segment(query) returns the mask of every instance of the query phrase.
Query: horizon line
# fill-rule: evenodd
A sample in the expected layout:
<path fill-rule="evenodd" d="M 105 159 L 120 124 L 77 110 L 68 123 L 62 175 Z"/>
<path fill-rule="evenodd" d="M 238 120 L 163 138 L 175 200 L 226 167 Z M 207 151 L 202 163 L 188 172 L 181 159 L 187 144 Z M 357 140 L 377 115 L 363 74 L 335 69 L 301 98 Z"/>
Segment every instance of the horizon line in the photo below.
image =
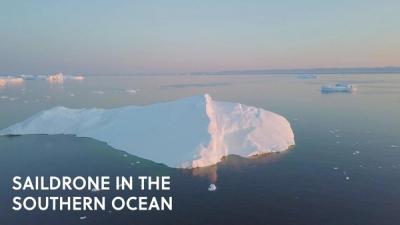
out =
<path fill-rule="evenodd" d="M 387 74 L 394 73 L 400 73 L 400 66 L 378 66 L 374 67 L 360 66 L 355 67 L 309 67 L 287 68 L 282 68 L 270 69 L 266 68 L 260 69 L 234 69 L 201 71 L 183 72 L 143 72 L 121 73 L 73 73 L 58 71 L 51 72 L 45 73 L 16 73 L 13 75 L 7 75 L 1 74 L 2 77 L 7 76 L 32 75 L 49 75 L 58 73 L 62 73 L 70 75 L 74 74 L 78 75 L 99 76 L 107 76 L 111 75 L 118 76 L 143 76 L 172 75 L 220 75 L 237 74 L 244 73 L 248 75 L 255 74 L 302 74 L 306 73 L 325 74 L 337 74 L 344 73 L 359 74 L 382 73 Z"/>

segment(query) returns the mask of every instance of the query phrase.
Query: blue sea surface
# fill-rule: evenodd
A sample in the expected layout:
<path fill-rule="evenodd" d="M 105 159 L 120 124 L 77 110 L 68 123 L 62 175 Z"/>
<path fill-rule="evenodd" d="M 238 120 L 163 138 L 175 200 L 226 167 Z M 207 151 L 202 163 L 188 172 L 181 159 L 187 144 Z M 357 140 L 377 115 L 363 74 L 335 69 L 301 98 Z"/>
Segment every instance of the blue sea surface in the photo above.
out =
<path fill-rule="evenodd" d="M 318 225 L 322 224 L 397 225 L 400 221 L 400 74 L 346 75 L 317 75 L 317 79 L 300 79 L 295 75 L 173 76 L 88 76 L 82 81 L 65 80 L 63 84 L 51 84 L 44 80 L 27 80 L 21 84 L 12 84 L 0 87 L 0 129 L 22 120 L 37 112 L 59 105 L 74 108 L 102 107 L 109 108 L 127 105 L 144 105 L 208 93 L 216 100 L 237 102 L 266 109 L 285 116 L 294 130 L 296 145 L 288 151 L 255 159 L 244 159 L 233 156 L 216 166 L 217 175 L 216 179 L 217 191 L 207 192 L 208 185 L 212 182 L 207 174 L 169 168 L 136 155 L 126 157 L 125 153 L 96 140 L 65 135 L 0 136 L 0 190 L 2 194 L 0 208 L 0 218 L 1 224 L 51 224 L 258 224 L 291 224 Z M 16 193 L 11 190 L 12 176 L 81 175 L 165 175 L 172 176 L 172 189 L 170 194 L 174 197 L 174 211 L 168 212 L 16 212 L 11 210 L 11 199 Z M 320 92 L 321 85 L 338 83 L 337 82 L 357 85 L 357 91 L 350 93 L 336 93 L 324 94 Z M 88 216 L 85 220 L 79 220 L 82 215 Z M 107 193 L 111 196 L 119 193 Z"/>

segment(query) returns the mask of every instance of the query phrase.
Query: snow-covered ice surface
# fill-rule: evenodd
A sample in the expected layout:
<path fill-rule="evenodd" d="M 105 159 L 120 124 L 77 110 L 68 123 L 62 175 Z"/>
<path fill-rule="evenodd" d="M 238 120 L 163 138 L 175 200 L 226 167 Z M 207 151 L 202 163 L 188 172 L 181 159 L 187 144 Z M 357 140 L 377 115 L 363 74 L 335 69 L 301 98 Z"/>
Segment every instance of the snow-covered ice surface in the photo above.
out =
<path fill-rule="evenodd" d="M 186 98 L 175 101 L 154 104 L 146 106 L 128 106 L 110 109 L 93 108 L 89 109 L 71 109 L 63 107 L 57 107 L 40 112 L 25 120 L 0 131 L 1 135 L 11 134 L 15 135 L 32 134 L 71 134 L 80 137 L 89 137 L 106 142 L 113 147 L 147 159 L 166 164 L 167 166 L 188 168 L 209 166 L 219 162 L 221 158 L 230 154 L 234 154 L 246 157 L 266 153 L 283 151 L 295 144 L 292 130 L 289 123 L 284 117 L 263 109 L 230 102 L 216 101 L 207 95 Z"/>

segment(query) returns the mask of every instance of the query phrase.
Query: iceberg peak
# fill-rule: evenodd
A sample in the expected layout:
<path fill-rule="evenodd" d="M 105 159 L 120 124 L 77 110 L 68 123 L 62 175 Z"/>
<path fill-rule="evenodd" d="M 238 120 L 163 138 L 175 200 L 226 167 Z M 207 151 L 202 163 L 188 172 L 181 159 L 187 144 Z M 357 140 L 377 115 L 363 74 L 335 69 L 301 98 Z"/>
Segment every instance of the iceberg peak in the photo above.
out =
<path fill-rule="evenodd" d="M 108 109 L 93 108 L 87 109 L 74 109 L 58 106 L 38 113 L 25 120 L 0 131 L 0 135 L 47 134 L 69 134 L 81 137 L 88 137 L 107 142 L 110 146 L 153 161 L 163 163 L 171 167 L 178 167 L 191 168 L 209 166 L 219 162 L 225 156 L 234 154 L 246 157 L 267 153 L 287 150 L 290 146 L 295 144 L 294 135 L 289 123 L 284 117 L 263 109 L 236 103 L 216 101 L 207 93 L 202 96 L 196 96 L 169 102 L 158 103 L 145 106 L 130 106 Z"/>

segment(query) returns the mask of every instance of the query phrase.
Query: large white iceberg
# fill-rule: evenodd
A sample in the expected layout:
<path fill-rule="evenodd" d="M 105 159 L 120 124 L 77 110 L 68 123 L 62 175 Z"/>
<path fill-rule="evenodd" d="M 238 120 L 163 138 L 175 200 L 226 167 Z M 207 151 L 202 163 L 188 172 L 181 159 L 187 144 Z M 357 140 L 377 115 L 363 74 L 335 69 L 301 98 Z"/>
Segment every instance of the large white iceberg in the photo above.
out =
<path fill-rule="evenodd" d="M 192 168 L 212 165 L 220 161 L 222 157 L 232 154 L 246 157 L 266 153 L 283 151 L 295 144 L 292 130 L 289 123 L 284 117 L 266 110 L 237 103 L 215 101 L 207 94 L 203 96 L 197 96 L 170 102 L 159 103 L 146 106 L 129 106 L 111 109 L 101 109 L 97 108 L 85 109 L 71 109 L 63 107 L 57 107 L 40 112 L 25 120 L 0 131 L 0 135 L 47 134 L 70 134 L 82 137 L 89 137 L 106 142 L 113 147 L 147 159 L 166 164 L 171 167 Z"/>

